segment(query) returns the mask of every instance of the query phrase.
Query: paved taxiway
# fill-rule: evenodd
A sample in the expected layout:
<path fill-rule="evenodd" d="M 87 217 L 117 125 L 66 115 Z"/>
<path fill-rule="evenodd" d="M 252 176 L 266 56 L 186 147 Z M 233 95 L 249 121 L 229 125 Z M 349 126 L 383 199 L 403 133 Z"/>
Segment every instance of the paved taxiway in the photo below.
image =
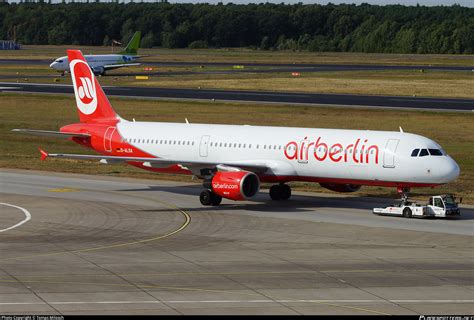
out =
<path fill-rule="evenodd" d="M 197 195 L 200 190 L 197 184 L 1 169 L 0 227 L 0 313 L 83 314 L 93 313 L 124 314 L 471 314 L 474 301 L 473 239 L 474 209 L 464 209 L 461 217 L 453 220 L 424 220 L 374 216 L 369 208 L 387 203 L 386 200 L 342 197 L 337 195 L 299 193 L 288 203 L 269 202 L 267 194 L 262 193 L 252 202 L 234 202 L 225 200 L 218 208 L 201 207 Z M 10 230 L 2 231 L 27 219 L 26 212 L 4 203 L 25 208 L 32 218 Z"/>
<path fill-rule="evenodd" d="M 372 107 L 451 111 L 463 111 L 472 112 L 474 107 L 474 99 L 431 98 L 396 96 L 357 95 L 341 94 L 294 93 L 286 92 L 244 91 L 170 88 L 130 87 L 107 86 L 103 88 L 106 94 L 112 96 L 134 97 L 164 99 L 218 100 L 222 101 L 268 103 L 317 105 L 355 106 Z M 18 83 L 6 82 L 0 82 L 0 91 L 24 93 L 74 94 L 72 85 Z"/>

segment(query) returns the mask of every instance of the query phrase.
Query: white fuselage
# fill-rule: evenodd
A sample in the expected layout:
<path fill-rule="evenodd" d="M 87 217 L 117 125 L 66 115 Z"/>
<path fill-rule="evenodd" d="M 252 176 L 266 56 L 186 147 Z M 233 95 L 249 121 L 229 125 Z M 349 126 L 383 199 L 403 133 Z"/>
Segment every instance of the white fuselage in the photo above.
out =
<path fill-rule="evenodd" d="M 86 55 L 85 58 L 87 62 L 92 69 L 102 68 L 106 68 L 108 66 L 116 66 L 122 64 L 126 64 L 134 62 L 138 58 L 132 55 L 112 54 L 105 54 L 103 55 Z M 63 56 L 54 60 L 49 66 L 57 71 L 65 72 L 63 71 L 69 71 L 69 62 L 67 56 Z"/>
<path fill-rule="evenodd" d="M 155 157 L 187 161 L 207 161 L 217 163 L 263 164 L 270 168 L 264 175 L 270 177 L 281 177 L 284 181 L 298 180 L 324 182 L 358 183 L 377 185 L 393 185 L 400 182 L 413 186 L 443 184 L 452 181 L 459 175 L 460 169 L 456 162 L 444 152 L 436 142 L 422 136 L 402 132 L 357 130 L 322 129 L 252 126 L 136 122 L 122 121 L 117 124 L 118 132 L 126 143 Z M 425 156 L 411 156 L 415 149 L 426 150 Z"/>

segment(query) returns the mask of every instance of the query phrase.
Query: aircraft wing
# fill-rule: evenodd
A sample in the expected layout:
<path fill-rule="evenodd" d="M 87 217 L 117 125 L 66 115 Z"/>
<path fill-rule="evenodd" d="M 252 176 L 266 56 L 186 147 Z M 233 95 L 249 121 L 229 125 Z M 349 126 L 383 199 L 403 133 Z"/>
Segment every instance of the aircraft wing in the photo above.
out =
<path fill-rule="evenodd" d="M 86 138 L 90 138 L 90 135 L 85 133 L 71 133 L 55 131 L 38 130 L 30 129 L 13 129 L 10 131 L 25 134 L 26 134 L 49 137 L 62 138 L 69 138 L 73 137 Z"/>
<path fill-rule="evenodd" d="M 136 66 L 141 65 L 141 63 L 126 63 L 122 64 L 115 64 L 105 65 L 103 66 L 105 70 L 111 70 L 123 67 Z"/>
<path fill-rule="evenodd" d="M 104 164 L 108 164 L 126 162 L 140 162 L 146 167 L 164 168 L 175 165 L 179 165 L 186 168 L 216 168 L 221 171 L 236 171 L 240 169 L 258 173 L 266 172 L 269 168 L 266 164 L 261 162 L 247 161 L 225 162 L 218 162 L 220 163 L 205 161 L 192 161 L 161 158 L 133 157 L 94 155 L 70 154 L 49 154 L 39 148 L 42 161 L 48 157 L 82 160 L 97 160 Z"/>

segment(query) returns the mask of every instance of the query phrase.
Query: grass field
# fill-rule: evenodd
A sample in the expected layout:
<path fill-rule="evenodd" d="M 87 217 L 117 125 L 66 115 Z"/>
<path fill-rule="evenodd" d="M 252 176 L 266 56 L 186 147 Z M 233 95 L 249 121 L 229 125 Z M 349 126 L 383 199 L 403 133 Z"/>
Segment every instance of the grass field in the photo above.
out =
<path fill-rule="evenodd" d="M 173 76 L 153 77 L 146 81 L 138 81 L 130 77 L 123 79 L 113 80 L 105 79 L 104 83 L 134 86 L 169 87 L 174 88 L 182 87 L 189 88 L 214 89 L 249 90 L 318 93 L 332 93 L 407 96 L 440 97 L 465 98 L 474 98 L 474 72 L 451 72 L 433 71 L 423 72 L 412 70 L 398 70 L 396 71 L 358 71 L 301 73 L 298 77 L 292 76 L 290 72 L 284 73 L 265 73 L 187 75 Z"/>
<path fill-rule="evenodd" d="M 335 64 L 379 64 L 402 65 L 447 65 L 474 66 L 474 55 L 395 54 L 357 53 L 323 52 L 325 53 L 309 52 L 277 51 L 266 51 L 241 48 L 203 49 L 171 49 L 156 48 L 152 49 L 139 49 L 139 55 L 148 55 L 142 61 L 175 61 L 198 62 L 228 62 L 241 64 L 254 62 L 267 63 L 312 63 Z M 67 49 L 80 49 L 85 54 L 95 54 L 120 52 L 119 48 L 104 47 L 82 46 L 28 46 L 23 46 L 23 50 L 11 51 L 0 51 L 0 58 L 31 59 L 48 59 L 52 60 L 60 56 L 64 56 Z"/>
<path fill-rule="evenodd" d="M 474 158 L 472 154 L 474 147 L 474 115 L 463 113 L 451 113 L 411 111 L 395 111 L 364 109 L 349 109 L 341 108 L 236 104 L 227 103 L 171 102 L 116 98 L 110 100 L 123 118 L 148 121 L 183 122 L 185 118 L 194 123 L 252 124 L 260 125 L 360 129 L 383 130 L 398 130 L 399 125 L 407 132 L 424 135 L 440 143 L 444 148 L 461 166 L 461 175 L 458 180 L 449 185 L 434 189 L 415 189 L 414 196 L 424 200 L 427 195 L 445 192 L 452 192 L 464 197 L 465 203 L 474 203 Z M 162 175 L 154 174 L 124 165 L 102 165 L 92 162 L 55 159 L 40 162 L 37 148 L 40 146 L 50 152 L 77 153 L 93 153 L 68 141 L 18 135 L 9 131 L 14 128 L 32 128 L 48 130 L 57 130 L 65 124 L 77 122 L 77 116 L 73 96 L 35 95 L 24 95 L 0 93 L 0 129 L 2 133 L 0 167 L 122 176 L 141 177 L 190 181 L 191 177 Z M 395 190 L 375 187 L 364 187 L 356 195 L 379 195 L 397 197 Z M 321 188 L 317 184 L 293 183 L 295 189 L 331 192 Z"/>

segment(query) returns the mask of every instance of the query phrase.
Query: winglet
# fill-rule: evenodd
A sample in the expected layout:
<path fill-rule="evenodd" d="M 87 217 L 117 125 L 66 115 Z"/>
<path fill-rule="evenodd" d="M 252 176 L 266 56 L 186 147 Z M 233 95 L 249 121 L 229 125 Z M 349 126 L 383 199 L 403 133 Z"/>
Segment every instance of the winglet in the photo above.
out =
<path fill-rule="evenodd" d="M 41 154 L 41 160 L 43 161 L 48 157 L 48 153 L 47 153 L 43 150 L 40 148 L 38 148 Z"/>

